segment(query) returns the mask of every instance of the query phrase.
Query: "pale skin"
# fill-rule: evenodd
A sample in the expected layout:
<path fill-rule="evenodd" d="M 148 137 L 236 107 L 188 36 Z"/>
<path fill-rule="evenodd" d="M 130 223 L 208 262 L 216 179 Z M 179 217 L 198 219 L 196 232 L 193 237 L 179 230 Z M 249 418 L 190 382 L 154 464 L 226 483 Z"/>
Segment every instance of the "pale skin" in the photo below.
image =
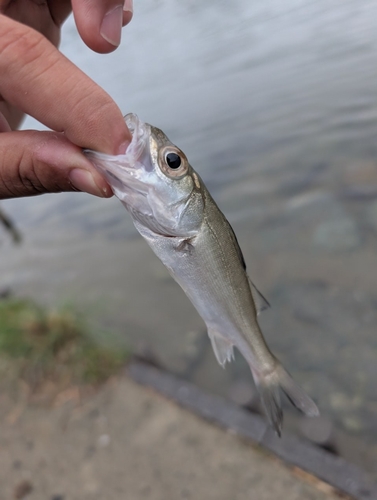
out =
<path fill-rule="evenodd" d="M 78 68 L 59 52 L 60 28 L 72 9 L 79 35 L 91 49 L 100 53 L 110 53 L 120 44 L 122 26 L 128 24 L 132 17 L 132 1 L 117 0 L 0 0 L 0 199 L 34 195 L 45 193 L 77 190 L 103 197 L 112 197 L 112 189 L 81 152 L 82 148 L 88 148 L 112 154 L 123 154 L 132 138 L 125 124 L 121 111 L 109 95 Z M 25 112 L 48 127 L 51 131 L 16 131 Z"/>

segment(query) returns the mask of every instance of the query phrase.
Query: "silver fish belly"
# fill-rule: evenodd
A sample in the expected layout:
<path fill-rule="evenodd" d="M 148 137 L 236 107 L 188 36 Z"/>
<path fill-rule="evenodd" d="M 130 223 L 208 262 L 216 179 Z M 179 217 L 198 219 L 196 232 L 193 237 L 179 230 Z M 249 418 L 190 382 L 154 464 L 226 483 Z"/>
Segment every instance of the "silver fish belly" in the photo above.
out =
<path fill-rule="evenodd" d="M 280 397 L 281 389 L 295 406 L 309 416 L 319 415 L 315 404 L 295 382 L 267 347 L 257 321 L 257 314 L 268 304 L 249 279 L 242 253 L 232 228 L 212 198 L 201 179 L 192 168 L 184 154 L 158 129 L 142 122 L 134 115 L 126 115 L 126 121 L 133 135 L 133 140 L 125 155 L 114 157 L 86 150 L 87 155 L 112 186 L 115 193 L 132 215 L 135 226 L 187 295 L 205 322 L 217 360 L 223 366 L 233 358 L 233 346 L 237 347 L 248 363 L 263 403 L 269 422 L 280 436 L 283 415 Z"/>

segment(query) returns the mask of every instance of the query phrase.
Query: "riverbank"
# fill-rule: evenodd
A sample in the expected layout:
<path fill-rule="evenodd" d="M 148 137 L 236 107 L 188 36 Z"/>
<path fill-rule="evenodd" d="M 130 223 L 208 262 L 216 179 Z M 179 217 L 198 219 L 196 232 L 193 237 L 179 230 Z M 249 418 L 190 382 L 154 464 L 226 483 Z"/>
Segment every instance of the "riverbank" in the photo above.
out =
<path fill-rule="evenodd" d="M 268 500 L 287 498 L 294 500 L 326 500 L 340 498 L 330 486 L 297 469 L 290 468 L 259 447 L 253 446 L 239 437 L 207 422 L 147 388 L 137 384 L 126 375 L 109 380 L 93 397 L 81 399 L 78 388 L 67 391 L 53 407 L 31 406 L 14 408 L 6 395 L 1 395 L 2 416 L 0 428 L 0 499 L 12 499 L 85 500 L 105 499 L 110 500 L 122 498 L 160 500 L 194 499 L 239 500 L 243 499 Z"/>

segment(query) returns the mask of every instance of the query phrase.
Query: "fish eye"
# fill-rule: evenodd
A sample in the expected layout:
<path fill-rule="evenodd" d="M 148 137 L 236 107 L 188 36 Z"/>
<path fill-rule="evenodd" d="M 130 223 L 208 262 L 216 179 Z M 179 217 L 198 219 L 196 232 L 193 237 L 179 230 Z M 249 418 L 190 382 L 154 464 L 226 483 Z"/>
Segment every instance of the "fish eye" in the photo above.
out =
<path fill-rule="evenodd" d="M 189 164 L 187 159 L 184 153 L 179 149 L 173 145 L 170 144 L 158 150 L 158 163 L 161 170 L 167 177 L 178 180 L 186 175 L 189 169 Z"/>
<path fill-rule="evenodd" d="M 174 170 L 178 169 L 181 165 L 182 162 L 180 157 L 178 154 L 171 152 L 169 153 L 167 153 L 165 157 L 166 162 L 169 167 Z"/>

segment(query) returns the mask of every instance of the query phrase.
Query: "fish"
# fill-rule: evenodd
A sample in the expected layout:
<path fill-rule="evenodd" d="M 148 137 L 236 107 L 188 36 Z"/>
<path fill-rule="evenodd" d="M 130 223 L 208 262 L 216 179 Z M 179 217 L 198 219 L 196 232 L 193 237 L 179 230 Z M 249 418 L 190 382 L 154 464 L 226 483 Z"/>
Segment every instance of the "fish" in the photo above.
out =
<path fill-rule="evenodd" d="M 124 117 L 133 139 L 123 155 L 113 156 L 91 150 L 83 150 L 85 154 L 110 185 L 114 193 L 130 213 L 136 228 L 184 291 L 204 321 L 217 360 L 222 367 L 234 358 L 234 346 L 238 349 L 248 363 L 268 420 L 280 437 L 283 418 L 281 391 L 286 395 L 293 405 L 308 416 L 316 416 L 320 413 L 315 403 L 294 380 L 268 348 L 258 323 L 258 314 L 270 305 L 249 278 L 244 258 L 233 229 L 213 199 L 202 180 L 190 164 L 185 154 L 169 140 L 162 130 L 142 121 L 134 114 L 130 113 Z"/>

